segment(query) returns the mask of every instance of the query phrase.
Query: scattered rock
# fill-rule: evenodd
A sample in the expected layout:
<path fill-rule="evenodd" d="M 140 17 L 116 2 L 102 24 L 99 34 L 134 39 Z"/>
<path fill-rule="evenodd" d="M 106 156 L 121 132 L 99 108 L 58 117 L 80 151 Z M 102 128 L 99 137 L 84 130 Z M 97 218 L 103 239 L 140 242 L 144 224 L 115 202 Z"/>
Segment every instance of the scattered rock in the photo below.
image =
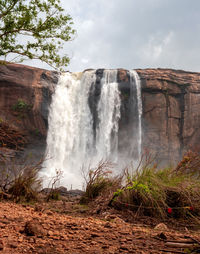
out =
<path fill-rule="evenodd" d="M 18 244 L 17 242 L 13 242 L 9 244 L 10 248 L 17 248 Z"/>
<path fill-rule="evenodd" d="M 91 233 L 91 237 L 93 238 L 100 237 L 100 234 L 96 233 Z"/>
<path fill-rule="evenodd" d="M 104 224 L 104 227 L 107 228 L 112 228 L 113 227 L 111 223 L 109 222 L 108 222 Z"/>
<path fill-rule="evenodd" d="M 158 233 L 157 237 L 163 240 L 166 240 L 168 238 L 166 236 L 163 232 L 159 234 Z"/>
<path fill-rule="evenodd" d="M 113 214 L 109 214 L 103 213 L 106 214 L 105 217 L 105 219 L 109 221 L 114 220 L 117 216 Z M 103 214 L 102 213 L 102 215 L 103 215 Z"/>
<path fill-rule="evenodd" d="M 117 224 L 124 224 L 126 222 L 124 220 L 118 217 L 114 218 L 113 222 Z"/>
<path fill-rule="evenodd" d="M 33 220 L 26 222 L 24 230 L 24 233 L 28 236 L 37 236 L 37 237 L 46 235 L 46 232 L 38 220 L 34 219 Z"/>
<path fill-rule="evenodd" d="M 41 205 L 37 205 L 39 204 L 35 205 L 35 206 L 34 210 L 38 212 L 44 211 L 44 207 Z"/>
<path fill-rule="evenodd" d="M 158 230 L 167 231 L 168 229 L 168 227 L 163 223 L 158 223 L 160 224 L 156 225 L 154 229 Z"/>
<path fill-rule="evenodd" d="M 38 212 L 32 213 L 33 209 L 28 209 L 19 204 L 13 204 L 10 202 L 0 202 L 0 220 L 5 220 L 11 222 L 8 224 L 4 224 L 4 228 L 0 230 L 0 253 L 11 253 L 15 254 L 22 253 L 47 253 L 51 254 L 74 253 L 108 253 L 112 254 L 117 253 L 142 253 L 150 253 L 161 254 L 163 249 L 167 250 L 171 248 L 166 245 L 166 236 L 168 242 L 175 242 L 186 243 L 186 241 L 193 244 L 193 237 L 198 242 L 199 236 L 194 234 L 192 239 L 185 239 L 186 235 L 190 236 L 192 235 L 184 232 L 181 233 L 174 230 L 165 232 L 166 231 L 156 232 L 142 224 L 124 223 L 123 225 L 121 219 L 115 215 L 111 215 L 112 211 L 110 211 L 110 219 L 118 221 L 116 223 L 112 221 L 104 221 L 103 217 L 99 218 L 95 217 L 81 216 L 70 216 L 63 213 L 52 212 L 52 216 L 48 216 L 47 213 L 43 213 L 41 218 Z M 46 212 L 50 210 L 52 205 L 58 205 L 58 202 L 50 202 L 42 205 L 45 207 Z M 23 230 L 23 234 L 19 234 L 21 227 Z"/>
<path fill-rule="evenodd" d="M 18 242 L 23 242 L 24 238 L 23 240 L 23 237 L 19 237 L 18 240 Z"/>
<path fill-rule="evenodd" d="M 49 215 L 53 215 L 53 212 L 51 211 L 47 211 L 46 214 Z"/>
<path fill-rule="evenodd" d="M 53 231 L 49 230 L 47 234 L 48 236 L 52 236 L 54 234 Z"/>
<path fill-rule="evenodd" d="M 4 244 L 2 240 L 0 240 L 0 250 L 3 250 L 4 248 Z"/>

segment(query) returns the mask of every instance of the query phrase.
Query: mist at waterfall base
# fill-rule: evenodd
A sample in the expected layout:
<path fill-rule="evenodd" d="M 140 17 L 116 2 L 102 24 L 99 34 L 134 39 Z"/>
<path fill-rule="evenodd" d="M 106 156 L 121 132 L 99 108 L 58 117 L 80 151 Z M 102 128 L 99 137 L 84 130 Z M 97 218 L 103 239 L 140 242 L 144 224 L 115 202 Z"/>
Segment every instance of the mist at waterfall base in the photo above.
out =
<path fill-rule="evenodd" d="M 119 81 L 118 70 L 99 70 L 86 71 L 83 73 L 65 73 L 61 75 L 52 98 L 48 121 L 49 125 L 47 137 L 46 159 L 43 165 L 43 170 L 40 175 L 43 179 L 44 186 L 47 187 L 52 179 L 56 174 L 56 170 L 62 171 L 62 176 L 58 184 L 69 188 L 78 189 L 82 189 L 83 185 L 83 176 L 82 171 L 87 171 L 96 167 L 100 161 L 108 161 L 114 163 L 113 174 L 117 174 L 121 173 L 122 169 L 132 162 L 137 163 L 141 155 L 142 133 L 141 125 L 142 107 L 140 80 L 135 70 L 127 71 L 128 83 Z"/>

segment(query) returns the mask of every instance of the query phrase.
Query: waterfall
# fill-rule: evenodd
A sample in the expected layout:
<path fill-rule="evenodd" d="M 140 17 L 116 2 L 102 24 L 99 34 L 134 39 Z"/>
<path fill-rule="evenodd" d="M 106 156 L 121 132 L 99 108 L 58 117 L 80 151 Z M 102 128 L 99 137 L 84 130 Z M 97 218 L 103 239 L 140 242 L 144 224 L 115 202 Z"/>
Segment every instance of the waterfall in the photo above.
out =
<path fill-rule="evenodd" d="M 96 147 L 98 158 L 98 160 L 104 160 L 109 159 L 114 162 L 118 156 L 118 124 L 120 117 L 120 93 L 118 88 L 117 77 L 117 70 L 105 70 L 101 82 L 101 94 L 98 106 L 99 125 L 97 129 Z"/>
<path fill-rule="evenodd" d="M 47 137 L 46 159 L 43 165 L 44 168 L 41 174 L 44 180 L 44 185 L 47 186 L 51 179 L 56 174 L 56 170 L 61 170 L 63 173 L 60 183 L 68 188 L 72 187 L 81 189 L 83 180 L 81 174 L 81 169 L 84 168 L 94 167 L 98 164 L 100 160 L 108 160 L 118 164 L 118 168 L 132 159 L 132 155 L 126 155 L 119 147 L 120 128 L 127 128 L 120 123 L 122 111 L 121 110 L 122 105 L 121 92 L 119 87 L 117 70 L 103 70 L 100 81 L 96 70 L 79 73 L 65 73 L 61 75 L 53 96 L 49 112 L 49 127 Z M 137 110 L 133 112 L 137 117 L 136 129 L 137 135 L 133 136 L 131 133 L 135 133 L 135 129 L 129 130 L 131 138 L 128 138 L 128 147 L 123 141 L 123 137 L 120 141 L 123 150 L 127 150 L 131 147 L 132 150 L 137 149 L 137 157 L 139 158 L 141 154 L 142 134 L 141 125 L 142 107 L 140 81 L 136 71 L 130 71 L 130 82 L 134 96 L 130 94 L 130 98 L 134 103 L 137 99 Z M 136 95 L 134 90 L 136 87 Z"/>
<path fill-rule="evenodd" d="M 61 179 L 61 184 L 68 184 L 68 188 L 72 185 L 81 188 L 81 181 L 79 175 L 79 170 L 83 162 L 87 161 L 89 157 L 92 153 L 92 149 L 91 145 L 93 140 L 92 117 L 88 103 L 88 99 L 90 87 L 95 81 L 95 71 L 86 72 L 82 75 L 81 79 L 76 75 L 68 73 L 62 74 L 53 96 L 48 119 L 49 127 L 47 137 L 47 148 L 46 150 L 47 158 L 44 163 L 45 170 L 42 174 L 45 180 L 44 185 L 48 186 L 48 183 L 55 174 L 55 170 L 61 170 L 63 173 L 63 179 Z"/>
<path fill-rule="evenodd" d="M 140 160 L 142 155 L 141 153 L 142 139 L 142 106 L 141 89 L 141 84 L 139 76 L 135 70 L 131 70 L 130 73 L 130 78 L 131 86 L 135 86 L 136 88 L 137 102 L 138 120 L 138 138 L 136 139 L 138 144 L 137 143 L 138 153 L 138 160 Z M 134 130 L 133 131 L 134 133 Z"/>

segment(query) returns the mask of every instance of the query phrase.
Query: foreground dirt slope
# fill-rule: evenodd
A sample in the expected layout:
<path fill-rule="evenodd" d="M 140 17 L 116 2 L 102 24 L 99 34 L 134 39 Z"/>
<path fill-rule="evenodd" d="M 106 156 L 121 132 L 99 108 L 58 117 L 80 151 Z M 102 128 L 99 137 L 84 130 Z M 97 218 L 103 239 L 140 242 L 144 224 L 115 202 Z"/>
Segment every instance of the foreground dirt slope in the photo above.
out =
<path fill-rule="evenodd" d="M 185 253 L 183 252 L 170 252 L 170 248 L 166 246 L 163 236 L 170 240 L 183 239 L 190 232 L 177 233 L 179 232 L 165 230 L 164 234 L 160 234 L 164 231 L 155 230 L 145 227 L 141 227 L 127 223 L 117 217 L 109 221 L 97 219 L 90 217 L 82 218 L 69 216 L 65 214 L 60 214 L 48 210 L 42 211 L 36 207 L 34 208 L 28 205 L 19 205 L 14 203 L 0 202 L 0 253 L 39 253 L 44 254 L 71 253 L 75 254 L 84 253 L 132 253 L 167 253 Z M 199 240 L 198 232 L 192 235 Z"/>

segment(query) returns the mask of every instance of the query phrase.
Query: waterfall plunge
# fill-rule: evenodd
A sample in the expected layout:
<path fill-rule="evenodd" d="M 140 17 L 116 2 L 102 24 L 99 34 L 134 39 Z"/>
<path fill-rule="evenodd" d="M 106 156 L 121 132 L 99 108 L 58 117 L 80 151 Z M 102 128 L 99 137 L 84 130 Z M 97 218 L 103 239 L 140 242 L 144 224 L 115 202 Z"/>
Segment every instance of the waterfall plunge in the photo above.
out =
<path fill-rule="evenodd" d="M 67 73 L 61 75 L 60 79 L 53 96 L 49 114 L 49 126 L 47 138 L 47 148 L 46 150 L 47 158 L 44 163 L 44 169 L 41 175 L 44 180 L 44 185 L 47 186 L 51 178 L 56 175 L 56 170 L 60 170 L 64 173 L 60 183 L 70 189 L 70 186 L 81 189 L 83 180 L 81 174 L 81 168 L 95 167 L 101 159 L 111 161 L 118 164 L 116 168 L 120 169 L 133 159 L 136 160 L 141 156 L 141 150 L 142 136 L 141 123 L 142 107 L 140 81 L 136 71 L 129 71 L 131 88 L 136 88 L 136 97 L 131 95 L 130 100 L 137 100 L 137 112 L 134 112 L 137 116 L 136 130 L 132 130 L 133 133 L 137 132 L 137 137 L 133 135 L 129 143 L 129 147 L 124 148 L 130 150 L 129 155 L 123 153 L 119 148 L 118 142 L 119 136 L 119 124 L 121 116 L 121 93 L 117 81 L 117 70 L 104 70 L 99 87 L 99 95 L 95 97 L 95 90 L 97 85 L 96 78 L 96 71 L 87 71 L 80 75 Z M 135 149 L 137 150 L 136 156 L 132 157 Z"/>

